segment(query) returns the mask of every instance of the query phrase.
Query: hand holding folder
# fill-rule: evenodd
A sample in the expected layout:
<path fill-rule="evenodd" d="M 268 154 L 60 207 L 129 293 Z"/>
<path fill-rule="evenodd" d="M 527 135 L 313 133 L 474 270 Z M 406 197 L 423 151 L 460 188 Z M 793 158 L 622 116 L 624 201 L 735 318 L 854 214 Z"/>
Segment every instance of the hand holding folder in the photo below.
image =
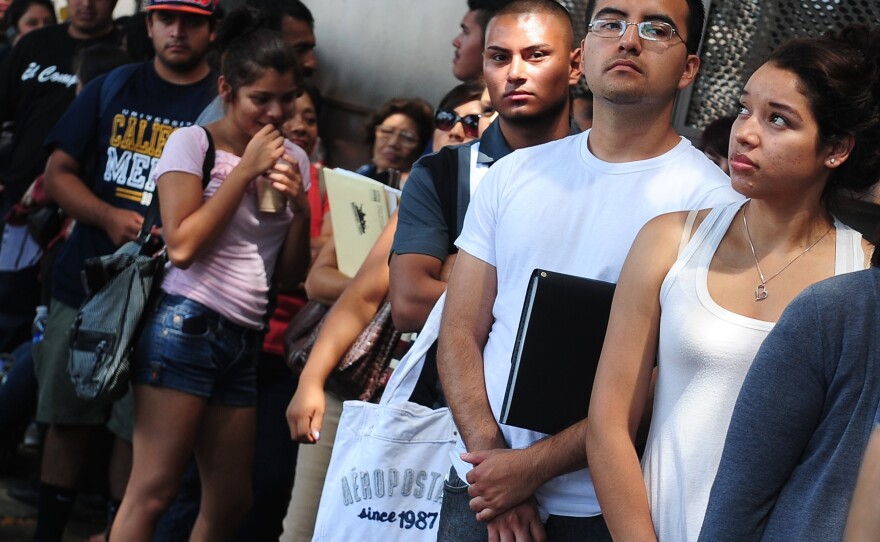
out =
<path fill-rule="evenodd" d="M 500 418 L 501 423 L 549 434 L 555 434 L 587 417 L 591 391 L 607 327 L 615 285 L 607 282 L 536 269 L 530 278 L 519 327 L 512 355 L 510 375 Z"/>

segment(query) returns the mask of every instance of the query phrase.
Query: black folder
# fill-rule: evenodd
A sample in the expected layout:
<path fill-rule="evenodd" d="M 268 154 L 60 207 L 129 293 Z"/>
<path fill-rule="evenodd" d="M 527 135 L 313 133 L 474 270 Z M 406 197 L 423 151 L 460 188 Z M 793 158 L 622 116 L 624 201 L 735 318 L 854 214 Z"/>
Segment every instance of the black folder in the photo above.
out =
<path fill-rule="evenodd" d="M 510 373 L 500 419 L 501 423 L 550 434 L 555 434 L 586 417 L 595 374 L 607 327 L 615 285 L 602 281 L 536 269 L 530 279 L 512 356 Z"/>

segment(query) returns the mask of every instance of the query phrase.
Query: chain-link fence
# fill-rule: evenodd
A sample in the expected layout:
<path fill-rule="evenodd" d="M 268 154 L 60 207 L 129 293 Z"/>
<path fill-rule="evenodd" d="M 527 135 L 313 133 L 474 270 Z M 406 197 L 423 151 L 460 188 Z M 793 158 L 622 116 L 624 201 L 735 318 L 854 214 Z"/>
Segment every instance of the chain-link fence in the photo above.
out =
<path fill-rule="evenodd" d="M 787 39 L 796 36 L 817 36 L 829 30 L 834 30 L 856 22 L 880 24 L 880 1 L 870 0 L 713 0 L 709 7 L 701 55 L 702 65 L 688 103 L 685 124 L 689 127 L 700 129 L 716 118 L 735 113 L 740 93 L 748 77 L 774 48 Z"/>

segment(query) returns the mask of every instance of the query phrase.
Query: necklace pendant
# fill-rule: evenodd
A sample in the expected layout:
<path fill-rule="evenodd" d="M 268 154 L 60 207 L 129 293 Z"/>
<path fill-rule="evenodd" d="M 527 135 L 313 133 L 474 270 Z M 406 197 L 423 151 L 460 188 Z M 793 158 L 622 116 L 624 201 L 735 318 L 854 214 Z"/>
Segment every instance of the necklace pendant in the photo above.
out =
<path fill-rule="evenodd" d="M 768 293 L 764 283 L 758 285 L 755 289 L 755 296 L 756 302 L 766 299 L 768 297 Z"/>

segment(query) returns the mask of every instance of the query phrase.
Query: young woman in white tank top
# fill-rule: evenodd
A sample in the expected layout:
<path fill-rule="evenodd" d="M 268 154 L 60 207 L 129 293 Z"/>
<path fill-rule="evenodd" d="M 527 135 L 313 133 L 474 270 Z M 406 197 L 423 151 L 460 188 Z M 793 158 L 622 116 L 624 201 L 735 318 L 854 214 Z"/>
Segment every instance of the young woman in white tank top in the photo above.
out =
<path fill-rule="evenodd" d="M 588 462 L 605 518 L 615 540 L 697 540 L 736 397 L 759 346 L 790 301 L 807 286 L 834 275 L 865 268 L 873 247 L 831 215 L 827 205 L 841 189 L 864 190 L 871 186 L 880 167 L 880 153 L 873 151 L 880 129 L 876 120 L 880 91 L 866 92 L 863 82 L 854 77 L 866 55 L 845 36 L 834 40 L 804 39 L 786 42 L 751 77 L 742 94 L 740 111 L 730 137 L 731 185 L 750 200 L 714 210 L 660 216 L 647 224 L 635 241 L 621 275 L 590 404 L 590 428 L 587 439 Z M 650 432 L 641 465 L 634 444 L 641 422 L 650 418 Z M 830 80 L 829 73 L 846 74 Z"/>

